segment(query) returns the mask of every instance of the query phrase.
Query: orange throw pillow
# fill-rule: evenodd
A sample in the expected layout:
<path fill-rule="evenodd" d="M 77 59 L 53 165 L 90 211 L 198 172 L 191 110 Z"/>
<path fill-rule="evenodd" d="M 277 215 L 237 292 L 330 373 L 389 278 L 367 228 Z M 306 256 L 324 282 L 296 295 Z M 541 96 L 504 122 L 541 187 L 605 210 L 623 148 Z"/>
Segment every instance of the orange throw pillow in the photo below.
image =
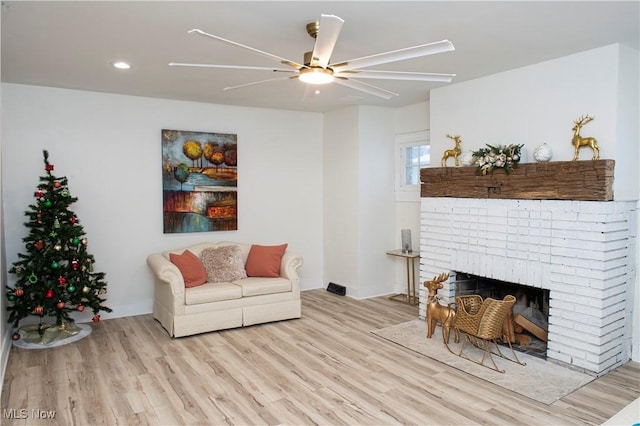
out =
<path fill-rule="evenodd" d="M 281 260 L 289 244 L 283 244 L 276 246 L 268 246 L 252 245 L 247 258 L 245 269 L 249 277 L 267 277 L 274 278 L 280 276 L 280 270 Z"/>
<path fill-rule="evenodd" d="M 170 261 L 176 265 L 182 274 L 186 288 L 196 287 L 207 282 L 207 273 L 202 263 L 198 257 L 190 251 L 187 250 L 181 255 L 170 253 Z"/>

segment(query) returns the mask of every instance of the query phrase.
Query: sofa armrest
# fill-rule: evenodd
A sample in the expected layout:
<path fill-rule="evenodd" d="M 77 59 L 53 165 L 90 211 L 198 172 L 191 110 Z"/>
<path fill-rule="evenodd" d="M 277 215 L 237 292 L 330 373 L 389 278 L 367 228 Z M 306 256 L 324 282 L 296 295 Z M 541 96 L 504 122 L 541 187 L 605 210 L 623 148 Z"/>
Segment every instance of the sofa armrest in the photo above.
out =
<path fill-rule="evenodd" d="M 147 256 L 147 264 L 153 273 L 157 281 L 166 283 L 171 287 L 171 292 L 175 297 L 177 296 L 181 297 L 181 300 L 184 300 L 184 290 L 185 286 L 183 277 L 179 269 L 169 260 L 160 253 L 155 253 Z"/>
<path fill-rule="evenodd" d="M 286 251 L 284 254 L 281 261 L 280 275 L 284 278 L 291 280 L 293 284 L 299 287 L 299 283 L 300 279 L 297 271 L 303 264 L 303 259 L 301 255 L 291 252 Z"/>

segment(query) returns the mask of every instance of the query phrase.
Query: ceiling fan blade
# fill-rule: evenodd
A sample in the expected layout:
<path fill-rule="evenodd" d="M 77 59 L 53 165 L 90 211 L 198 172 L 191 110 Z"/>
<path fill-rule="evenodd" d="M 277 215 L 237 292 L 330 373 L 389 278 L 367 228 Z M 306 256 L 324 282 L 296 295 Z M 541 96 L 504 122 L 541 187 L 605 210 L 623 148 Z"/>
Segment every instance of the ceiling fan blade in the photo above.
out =
<path fill-rule="evenodd" d="M 340 18 L 334 15 L 326 15 L 322 14 L 319 23 L 319 27 L 312 55 L 312 61 L 311 65 L 314 65 L 326 68 L 328 64 L 336 43 L 344 21 Z"/>
<path fill-rule="evenodd" d="M 289 60 L 245 45 L 208 33 L 203 31 L 199 29 L 193 29 L 188 31 L 189 34 L 193 34 L 195 33 L 199 34 L 242 48 L 263 56 L 280 62 L 283 64 L 291 66 L 295 68 L 303 68 L 303 65 L 297 63 Z"/>
<path fill-rule="evenodd" d="M 356 80 L 343 78 L 337 78 L 332 82 L 351 88 L 388 100 L 395 96 L 399 96 L 397 93 L 391 92 L 366 83 L 360 82 Z"/>
<path fill-rule="evenodd" d="M 412 72 L 389 71 L 359 70 L 354 70 L 338 73 L 334 73 L 334 77 L 340 77 L 366 79 L 379 79 L 402 80 L 406 80 L 432 82 L 451 82 L 452 78 L 457 74 L 426 73 Z"/>
<path fill-rule="evenodd" d="M 298 76 L 296 75 L 297 76 L 292 76 L 282 77 L 264 80 L 258 81 L 253 82 L 235 86 L 226 87 L 222 90 L 224 91 L 241 88 L 247 87 L 264 83 L 295 78 Z"/>
<path fill-rule="evenodd" d="M 228 69 L 256 70 L 262 71 L 285 72 L 292 73 L 296 73 L 297 71 L 293 69 L 266 67 L 245 66 L 227 65 L 201 64 L 189 63 L 180 63 L 172 62 L 168 64 L 169 66 L 184 67 L 198 67 L 205 68 Z"/>
<path fill-rule="evenodd" d="M 383 64 L 403 60 L 426 56 L 443 52 L 455 50 L 453 44 L 447 40 L 391 51 L 350 60 L 334 64 L 328 65 L 336 72 L 341 72 Z"/>

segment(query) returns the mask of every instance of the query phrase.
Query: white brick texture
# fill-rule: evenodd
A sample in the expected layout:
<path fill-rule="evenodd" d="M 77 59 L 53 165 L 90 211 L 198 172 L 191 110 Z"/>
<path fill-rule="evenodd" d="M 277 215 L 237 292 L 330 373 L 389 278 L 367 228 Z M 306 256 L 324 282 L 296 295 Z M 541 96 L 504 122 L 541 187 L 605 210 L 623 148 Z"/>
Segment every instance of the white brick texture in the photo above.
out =
<path fill-rule="evenodd" d="M 629 360 L 628 343 L 631 333 L 628 319 L 631 315 L 630 290 L 634 284 L 635 269 L 633 252 L 636 243 L 635 202 L 616 201 L 602 202 L 546 200 L 519 200 L 444 198 L 421 198 L 420 275 L 422 283 L 443 272 L 450 272 L 451 277 L 439 294 L 449 302 L 454 302 L 456 271 L 550 290 L 549 313 L 549 335 L 547 358 L 579 368 L 596 375 L 601 375 Z M 424 286 L 420 286 L 420 319 L 426 316 L 426 295 Z"/>

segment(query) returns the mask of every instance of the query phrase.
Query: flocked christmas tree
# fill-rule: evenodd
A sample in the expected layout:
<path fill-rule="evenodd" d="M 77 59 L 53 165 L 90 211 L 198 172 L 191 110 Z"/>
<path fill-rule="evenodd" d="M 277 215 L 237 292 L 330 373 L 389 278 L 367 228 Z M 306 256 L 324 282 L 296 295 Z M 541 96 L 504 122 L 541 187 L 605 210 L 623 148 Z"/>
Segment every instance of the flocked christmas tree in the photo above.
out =
<path fill-rule="evenodd" d="M 106 299 L 101 297 L 106 291 L 105 273 L 94 271 L 94 258 L 87 250 L 87 239 L 78 218 L 68 207 L 78 200 L 69 193 L 66 177 L 57 177 L 53 175 L 54 165 L 49 163 L 47 150 L 43 151 L 46 175 L 40 177 L 40 182 L 34 195 L 35 201 L 24 214 L 30 219 L 25 224 L 29 231 L 28 235 L 24 238 L 26 253 L 18 253 L 19 260 L 15 262 L 9 271 L 18 277 L 14 287 L 6 286 L 8 300 L 9 322 L 18 327 L 20 321 L 30 316 L 40 317 L 38 329 L 40 333 L 46 324 L 43 320 L 48 317 L 54 317 L 58 326 L 75 322 L 70 313 L 87 309 L 93 310 L 93 321 L 97 323 L 100 319 L 99 311 L 111 312 L 111 309 L 103 305 Z"/>

